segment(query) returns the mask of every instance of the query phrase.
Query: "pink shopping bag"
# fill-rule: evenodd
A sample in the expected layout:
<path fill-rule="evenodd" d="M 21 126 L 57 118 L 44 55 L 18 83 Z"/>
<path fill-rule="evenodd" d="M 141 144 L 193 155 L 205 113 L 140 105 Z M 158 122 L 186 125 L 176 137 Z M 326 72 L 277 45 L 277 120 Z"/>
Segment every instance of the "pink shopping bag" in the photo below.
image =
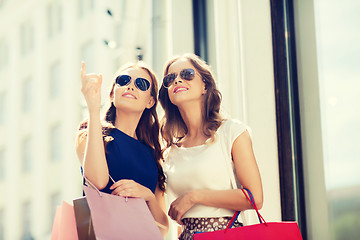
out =
<path fill-rule="evenodd" d="M 63 201 L 61 206 L 56 207 L 56 212 L 51 236 L 51 240 L 78 240 L 76 225 L 75 218 L 74 210 L 73 206 Z"/>
<path fill-rule="evenodd" d="M 126 198 L 119 196 L 104 193 L 85 186 L 83 187 L 90 210 L 96 239 L 101 240 L 142 240 L 146 239 L 157 240 L 164 240 L 147 205 L 144 199 L 140 198 Z"/>

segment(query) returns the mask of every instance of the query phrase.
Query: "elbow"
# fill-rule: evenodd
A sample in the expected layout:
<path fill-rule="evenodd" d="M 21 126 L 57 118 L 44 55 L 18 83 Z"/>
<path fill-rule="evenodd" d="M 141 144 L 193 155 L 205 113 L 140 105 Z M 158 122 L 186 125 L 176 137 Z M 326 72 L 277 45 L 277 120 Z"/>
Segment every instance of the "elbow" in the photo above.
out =
<path fill-rule="evenodd" d="M 107 185 L 109 181 L 109 179 L 108 178 L 98 177 L 90 177 L 85 175 L 84 173 L 84 176 L 86 176 L 86 181 L 91 183 L 87 185 L 94 186 L 99 190 L 100 190 L 104 189 Z"/>
<path fill-rule="evenodd" d="M 103 189 L 107 186 L 108 182 L 109 181 L 103 181 L 100 183 L 96 184 L 96 187 L 99 189 L 97 190 L 102 190 Z"/>
<path fill-rule="evenodd" d="M 263 196 L 262 191 L 260 195 L 259 193 L 257 197 L 256 195 L 255 202 L 256 206 L 258 210 L 262 209 L 263 205 Z"/>
<path fill-rule="evenodd" d="M 262 209 L 263 205 L 263 200 L 262 199 L 258 201 L 255 201 L 256 206 L 258 210 Z"/>

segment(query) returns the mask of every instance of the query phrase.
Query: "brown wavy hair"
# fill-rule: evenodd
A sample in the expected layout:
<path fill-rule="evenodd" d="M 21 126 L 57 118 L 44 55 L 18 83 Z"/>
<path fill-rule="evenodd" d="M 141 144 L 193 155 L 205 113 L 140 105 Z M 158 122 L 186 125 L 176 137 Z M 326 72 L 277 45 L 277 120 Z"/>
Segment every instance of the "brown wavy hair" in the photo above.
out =
<path fill-rule="evenodd" d="M 136 129 L 136 135 L 139 141 L 153 148 L 154 150 L 154 155 L 158 170 L 158 185 L 161 190 L 165 192 L 165 182 L 166 180 L 161 164 L 163 157 L 159 140 L 159 123 L 158 116 L 156 110 L 157 105 L 158 101 L 157 95 L 158 91 L 158 82 L 156 77 L 153 71 L 144 63 L 144 62 L 140 61 L 136 63 L 130 63 L 120 68 L 119 73 L 128 69 L 137 68 L 142 69 L 146 71 L 150 77 L 152 82 L 150 90 L 151 92 L 151 96 L 155 99 L 155 104 L 149 109 L 145 108 L 140 119 Z M 112 141 L 113 139 L 109 134 L 115 127 L 116 112 L 116 108 L 113 103 L 109 100 L 108 106 L 106 108 L 105 116 L 102 122 L 102 132 L 104 140 L 105 149 L 108 142 Z M 86 119 L 80 123 L 79 127 L 78 138 L 78 142 L 87 135 L 87 130 L 88 120 Z M 113 81 L 111 89 L 109 95 L 109 99 L 113 96 L 116 76 Z"/>
<path fill-rule="evenodd" d="M 216 86 L 214 78 L 209 65 L 195 54 L 185 54 L 181 56 L 175 56 L 166 63 L 164 71 L 164 77 L 169 73 L 169 69 L 172 64 L 180 59 L 187 59 L 191 63 L 201 76 L 207 90 L 203 100 L 202 110 L 203 134 L 211 139 L 210 143 L 214 141 L 214 136 L 217 130 L 221 126 L 223 119 L 219 112 L 222 98 L 220 93 Z M 168 90 L 162 85 L 159 92 L 159 100 L 165 112 L 165 114 L 161 121 L 161 133 L 166 145 L 164 151 L 172 145 L 178 142 L 188 133 L 188 129 L 179 111 L 178 107 L 171 102 L 168 94 Z"/>

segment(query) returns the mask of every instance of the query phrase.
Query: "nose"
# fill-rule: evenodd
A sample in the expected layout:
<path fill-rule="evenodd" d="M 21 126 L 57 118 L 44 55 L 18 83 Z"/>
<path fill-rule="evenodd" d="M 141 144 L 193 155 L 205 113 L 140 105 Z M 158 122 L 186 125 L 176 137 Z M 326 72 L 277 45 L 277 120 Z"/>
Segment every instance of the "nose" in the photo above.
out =
<path fill-rule="evenodd" d="M 179 82 L 179 84 L 183 82 L 179 75 L 177 75 L 174 81 L 174 85 L 177 85 Z"/>
<path fill-rule="evenodd" d="M 131 80 L 130 84 L 129 84 L 127 89 L 133 91 L 134 91 L 135 85 L 134 86 L 135 82 L 136 81 Z"/>

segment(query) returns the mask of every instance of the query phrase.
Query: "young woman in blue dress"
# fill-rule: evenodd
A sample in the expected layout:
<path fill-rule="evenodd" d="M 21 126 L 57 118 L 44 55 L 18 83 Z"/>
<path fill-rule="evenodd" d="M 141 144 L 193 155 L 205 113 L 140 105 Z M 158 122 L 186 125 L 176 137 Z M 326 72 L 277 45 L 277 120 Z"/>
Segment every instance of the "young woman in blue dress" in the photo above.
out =
<path fill-rule="evenodd" d="M 165 188 L 165 177 L 160 163 L 162 159 L 161 148 L 159 142 L 159 124 L 156 112 L 158 85 L 154 72 L 142 62 L 126 65 L 120 69 L 112 84 L 109 96 L 110 102 L 103 121 L 100 117 L 102 74 L 86 74 L 86 63 L 82 61 L 81 72 L 81 79 L 82 83 L 81 90 L 86 101 L 89 113 L 89 118 L 81 123 L 79 129 L 76 140 L 76 150 L 83 172 L 87 179 L 103 192 L 128 197 L 140 197 L 144 198 L 155 220 L 160 227 L 161 232 L 165 236 L 168 229 L 168 219 L 166 214 L 164 194 Z"/>
<path fill-rule="evenodd" d="M 167 215 L 182 225 L 182 232 L 179 239 L 184 240 L 191 240 L 195 232 L 211 231 L 224 229 L 235 212 L 252 208 L 250 204 L 239 188 L 243 187 L 251 190 L 255 199 L 258 208 L 262 208 L 263 195 L 260 175 L 253 151 L 251 140 L 247 126 L 238 120 L 230 119 L 224 119 L 220 114 L 221 94 L 217 89 L 210 68 L 204 61 L 194 54 L 187 54 L 170 59 L 165 66 L 163 83 L 159 93 L 159 101 L 166 112 L 161 125 L 161 132 L 166 144 L 167 154 L 164 167 L 167 179 L 167 189 L 171 204 Z M 234 226 L 241 226 L 242 222 L 236 221 Z"/>

